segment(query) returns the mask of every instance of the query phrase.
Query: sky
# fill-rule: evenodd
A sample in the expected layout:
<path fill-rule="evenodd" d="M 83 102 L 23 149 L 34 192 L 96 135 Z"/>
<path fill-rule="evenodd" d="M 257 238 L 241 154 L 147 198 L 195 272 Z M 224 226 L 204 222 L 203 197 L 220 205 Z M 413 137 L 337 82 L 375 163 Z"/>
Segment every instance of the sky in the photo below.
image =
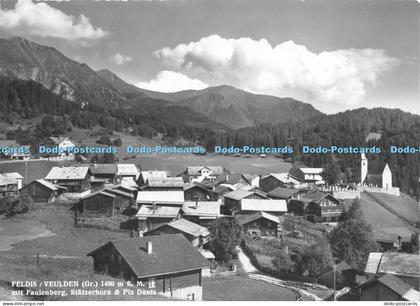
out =
<path fill-rule="evenodd" d="M 376 107 L 399 108 L 420 115 L 419 81 L 419 4 L 415 1 L 357 0 L 205 0 L 69 1 L 1 0 L 0 37 L 21 36 L 39 43 L 53 46 L 68 56 L 95 69 L 109 69 L 128 82 L 145 89 L 168 92 L 226 84 L 252 92 L 294 98 L 309 103 L 326 114 L 362 107 Z"/>

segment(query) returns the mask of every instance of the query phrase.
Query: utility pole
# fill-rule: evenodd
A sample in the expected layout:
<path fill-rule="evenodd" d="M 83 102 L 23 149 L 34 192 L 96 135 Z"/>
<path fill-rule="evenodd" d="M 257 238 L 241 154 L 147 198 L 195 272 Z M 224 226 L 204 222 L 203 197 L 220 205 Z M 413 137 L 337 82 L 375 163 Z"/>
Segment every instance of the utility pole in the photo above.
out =
<path fill-rule="evenodd" d="M 337 267 L 335 263 L 333 266 L 334 282 L 334 301 L 336 301 L 336 275 Z"/>

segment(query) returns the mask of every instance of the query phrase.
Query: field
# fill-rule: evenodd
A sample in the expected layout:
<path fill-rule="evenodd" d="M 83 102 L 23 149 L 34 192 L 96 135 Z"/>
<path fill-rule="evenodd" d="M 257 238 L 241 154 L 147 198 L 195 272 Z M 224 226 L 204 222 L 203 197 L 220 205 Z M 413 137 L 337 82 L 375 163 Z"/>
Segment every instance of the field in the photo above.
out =
<path fill-rule="evenodd" d="M 367 195 L 362 193 L 360 202 L 361 206 L 360 208 L 363 213 L 364 218 L 372 227 L 374 232 L 377 239 L 381 239 L 393 241 L 396 240 L 397 236 L 400 235 L 404 241 L 409 241 L 412 233 L 419 230 L 413 227 L 408 224 L 403 220 L 397 216 L 387 210 L 380 205 Z M 346 203 L 350 205 L 351 200 Z"/>
<path fill-rule="evenodd" d="M 238 276 L 231 276 L 226 278 L 208 279 L 204 280 L 203 285 L 203 292 L 204 294 L 203 299 L 207 301 L 293 301 L 296 299 L 296 295 L 290 290 L 266 283 L 261 282 Z"/>
<path fill-rule="evenodd" d="M 42 178 L 46 176 L 52 167 L 59 165 L 59 163 L 50 161 L 42 160 L 31 160 L 26 162 L 24 161 L 0 161 L 0 171 L 7 172 L 17 172 L 22 175 L 26 179 L 26 183 L 29 183 L 36 179 Z M 27 170 L 25 168 L 27 164 Z"/>
<path fill-rule="evenodd" d="M 138 157 L 133 159 L 129 159 L 121 162 L 139 164 L 143 170 L 169 170 L 173 176 L 180 174 L 189 166 L 210 165 L 220 165 L 234 173 L 247 173 L 266 174 L 272 172 L 288 172 L 292 165 L 291 163 L 284 162 L 283 160 L 272 157 L 260 158 L 256 156 L 248 158 L 228 156 L 214 154 L 210 154 L 206 156 L 188 155 L 175 155 L 168 154 L 164 155 L 148 155 L 144 157 Z"/>

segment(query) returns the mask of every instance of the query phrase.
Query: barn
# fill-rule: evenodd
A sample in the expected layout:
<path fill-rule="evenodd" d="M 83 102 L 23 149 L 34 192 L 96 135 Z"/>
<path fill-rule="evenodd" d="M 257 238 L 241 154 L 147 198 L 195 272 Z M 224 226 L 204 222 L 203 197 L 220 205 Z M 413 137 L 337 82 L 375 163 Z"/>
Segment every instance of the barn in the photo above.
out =
<path fill-rule="evenodd" d="M 66 190 L 66 188 L 52 183 L 43 179 L 38 179 L 26 185 L 21 189 L 21 193 L 31 197 L 35 202 L 42 203 L 48 203 L 52 202 Z"/>

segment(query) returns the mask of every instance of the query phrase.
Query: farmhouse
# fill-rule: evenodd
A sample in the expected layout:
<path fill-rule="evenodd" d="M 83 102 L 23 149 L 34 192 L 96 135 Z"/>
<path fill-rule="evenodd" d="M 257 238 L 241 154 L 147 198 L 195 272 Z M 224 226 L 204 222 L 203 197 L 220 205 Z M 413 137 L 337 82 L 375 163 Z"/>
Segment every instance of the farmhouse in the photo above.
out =
<path fill-rule="evenodd" d="M 362 186 L 364 185 L 382 188 L 383 189 L 390 189 L 393 187 L 392 182 L 392 173 L 388 165 L 389 164 L 378 162 L 372 162 L 368 164 L 368 161 L 364 153 L 361 156 L 361 176 L 360 181 Z"/>
<path fill-rule="evenodd" d="M 23 186 L 24 177 L 17 172 L 6 173 L 0 172 L 0 177 L 8 179 L 12 179 L 17 181 L 18 185 L 18 190 L 20 190 Z"/>
<path fill-rule="evenodd" d="M 144 233 L 144 236 L 164 235 L 171 234 L 183 234 L 188 241 L 195 247 L 201 248 L 208 243 L 209 239 L 210 233 L 207 228 L 199 225 L 195 223 L 189 221 L 185 219 L 179 219 L 170 222 L 166 224 L 161 225 L 155 228 Z"/>
<path fill-rule="evenodd" d="M 69 137 L 49 137 L 49 138 L 45 140 L 42 144 L 43 146 L 50 147 L 57 147 L 60 153 L 58 154 L 53 154 L 56 158 L 61 159 L 65 159 L 69 158 L 72 159 L 74 158 L 74 154 L 68 151 L 75 149 L 74 148 L 78 145 Z"/>
<path fill-rule="evenodd" d="M 224 174 L 223 168 L 220 166 L 190 166 L 182 173 L 178 176 L 182 176 L 185 182 L 189 182 L 191 183 L 195 182 L 212 181 L 216 180 L 216 179 Z"/>
<path fill-rule="evenodd" d="M 138 181 L 139 186 L 141 186 L 146 185 L 149 179 L 163 179 L 169 177 L 170 175 L 169 171 L 147 170 L 149 171 L 141 171 Z"/>
<path fill-rule="evenodd" d="M 287 212 L 287 204 L 285 200 L 261 199 L 243 199 L 238 207 L 234 207 L 233 213 L 234 215 L 243 214 L 251 214 L 255 212 L 259 212 L 260 211 L 269 213 L 277 216 L 282 215 Z"/>
<path fill-rule="evenodd" d="M 290 200 L 288 204 L 288 211 L 297 215 L 304 216 L 308 221 L 315 222 L 338 222 L 340 217 L 344 212 L 344 204 L 339 200 L 335 198 L 329 193 L 323 192 L 315 191 L 313 192 L 309 192 L 301 196 L 299 200 Z"/>
<path fill-rule="evenodd" d="M 35 202 L 42 203 L 48 203 L 52 202 L 57 199 L 59 195 L 65 192 L 66 188 L 52 183 L 44 179 L 38 179 L 26 185 L 21 189 L 21 193 L 30 196 Z"/>
<path fill-rule="evenodd" d="M 160 225 L 168 223 L 173 220 L 178 218 L 180 215 L 181 206 L 173 206 L 155 205 L 157 204 L 149 205 L 145 205 L 145 204 L 140 207 L 135 217 L 137 221 L 137 227 L 138 231 L 142 231 L 145 232 L 153 229 Z"/>
<path fill-rule="evenodd" d="M 132 178 L 134 181 L 135 182 L 139 179 L 140 175 L 140 171 L 136 165 L 134 164 L 117 164 L 117 176 L 123 178 Z"/>
<path fill-rule="evenodd" d="M 369 254 L 368 261 L 366 265 L 365 272 L 370 279 L 380 277 L 388 273 L 390 273 L 417 289 L 420 289 L 419 281 L 420 279 L 420 274 L 419 255 L 415 254 L 391 252 L 381 253 L 373 252 Z"/>
<path fill-rule="evenodd" d="M 236 209 L 240 206 L 242 200 L 245 199 L 267 199 L 267 197 L 258 193 L 255 191 L 250 191 L 239 189 L 238 189 L 225 194 L 224 197 L 224 207 L 226 211 L 226 213 L 232 214 L 232 211 Z"/>
<path fill-rule="evenodd" d="M 305 183 L 311 185 L 323 185 L 326 183 L 325 182 L 322 176 L 324 169 L 322 168 L 298 168 L 295 174 L 297 178 L 300 182 Z"/>
<path fill-rule="evenodd" d="M 385 274 L 383 276 L 369 280 L 363 283 L 358 286 L 360 298 L 361 301 L 416 301 L 420 300 L 420 292 L 416 290 L 409 284 L 392 274 Z"/>
<path fill-rule="evenodd" d="M 298 200 L 300 195 L 301 191 L 297 189 L 286 188 L 280 187 L 278 187 L 268 193 L 267 195 L 269 198 L 278 199 L 282 199 L 286 200 L 289 203 L 290 200 Z"/>
<path fill-rule="evenodd" d="M 18 182 L 14 179 L 7 178 L 3 177 L 0 177 L 0 197 L 10 196 L 17 195 L 18 191 Z"/>
<path fill-rule="evenodd" d="M 53 183 L 67 188 L 67 192 L 71 192 L 80 193 L 86 191 L 90 189 L 90 180 L 91 173 L 89 167 L 53 167 L 44 179 Z"/>
<path fill-rule="evenodd" d="M 216 218 L 227 217 L 221 214 L 221 203 L 217 201 L 197 201 L 195 202 L 186 202 L 182 207 L 181 213 L 184 218 L 197 224 L 204 226 L 209 226 Z"/>
<path fill-rule="evenodd" d="M 271 173 L 261 178 L 259 182 L 259 187 L 266 191 L 267 192 L 269 192 L 273 190 L 278 187 L 291 188 L 298 188 L 301 184 L 298 179 L 288 173 Z"/>
<path fill-rule="evenodd" d="M 188 300 L 202 300 L 202 270 L 208 268 L 210 265 L 209 261 L 195 248 L 191 244 L 182 234 L 175 235 L 161 235 L 128 239 L 108 242 L 87 255 L 93 257 L 95 273 L 102 273 L 134 282 L 141 281 L 154 289 L 160 294 L 177 299 Z"/>
<path fill-rule="evenodd" d="M 218 199 L 218 196 L 216 192 L 211 188 L 206 187 L 206 186 L 199 183 L 194 183 L 192 184 L 188 184 L 184 186 L 184 193 L 185 201 L 213 201 Z"/>
<path fill-rule="evenodd" d="M 238 215 L 234 217 L 238 222 L 243 227 L 247 234 L 251 236 L 266 237 L 279 237 L 282 231 L 281 227 L 281 223 L 279 217 L 265 212 L 260 211 L 247 215 Z"/>
<path fill-rule="evenodd" d="M 93 179 L 102 181 L 105 183 L 113 183 L 111 184 L 118 183 L 118 181 L 116 176 L 117 174 L 117 165 L 115 164 L 97 164 L 95 163 L 89 167 L 93 177 Z"/>

